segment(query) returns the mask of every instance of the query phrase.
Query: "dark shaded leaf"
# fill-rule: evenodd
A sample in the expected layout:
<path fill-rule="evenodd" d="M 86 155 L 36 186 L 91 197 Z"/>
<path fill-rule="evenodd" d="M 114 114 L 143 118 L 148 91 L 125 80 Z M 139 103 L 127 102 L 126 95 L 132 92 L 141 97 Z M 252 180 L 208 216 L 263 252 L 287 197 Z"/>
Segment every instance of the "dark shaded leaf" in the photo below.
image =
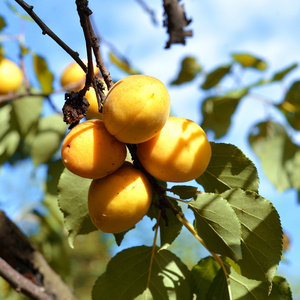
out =
<path fill-rule="evenodd" d="M 52 84 L 54 78 L 52 73 L 49 71 L 48 66 L 46 60 L 42 57 L 37 55 L 33 55 L 33 61 L 35 73 L 41 86 L 43 93 L 48 94 L 49 94 L 53 91 Z"/>
<path fill-rule="evenodd" d="M 179 199 L 184 199 L 184 200 L 192 198 L 196 196 L 199 192 L 197 188 L 197 187 L 192 186 L 180 185 L 176 185 L 169 189 L 169 191 L 179 196 L 181 198 Z"/>
<path fill-rule="evenodd" d="M 267 63 L 263 60 L 250 54 L 244 53 L 235 53 L 237 54 L 232 54 L 233 59 L 237 62 L 241 64 L 243 67 L 247 67 L 254 68 L 261 71 L 266 69 L 267 67 Z"/>
<path fill-rule="evenodd" d="M 288 300 L 293 300 L 291 288 L 286 280 L 286 279 L 280 276 L 275 276 L 273 280 L 273 284 L 272 293 L 276 293 L 277 294 L 279 290 L 280 294 L 284 297 L 281 299 Z"/>
<path fill-rule="evenodd" d="M 235 111 L 241 99 L 248 93 L 248 89 L 242 89 L 240 90 L 232 91 L 223 96 L 217 96 L 209 97 L 205 99 L 202 105 L 202 109 L 203 121 L 201 127 L 205 130 L 209 130 L 214 132 L 216 139 L 220 138 L 226 134 L 231 124 L 231 118 Z"/>
<path fill-rule="evenodd" d="M 219 67 L 208 74 L 204 82 L 201 86 L 201 88 L 206 90 L 216 86 L 223 78 L 223 77 L 229 73 L 231 68 L 231 63 L 230 65 L 226 65 Z"/>
<path fill-rule="evenodd" d="M 300 130 L 300 81 L 295 81 L 292 85 L 288 91 L 283 102 L 277 106 L 283 112 L 291 126 L 296 130 Z"/>
<path fill-rule="evenodd" d="M 123 240 L 126 233 L 131 230 L 135 228 L 135 226 L 125 231 L 115 234 L 114 233 L 115 240 L 117 245 L 120 246 Z"/>
<path fill-rule="evenodd" d="M 242 248 L 242 259 L 237 262 L 240 274 L 248 278 L 271 283 L 281 258 L 282 250 L 282 230 L 279 215 L 271 202 L 265 199 L 254 192 L 246 191 L 239 189 L 233 189 L 222 193 L 221 196 L 227 200 L 238 217 L 242 230 L 241 242 Z"/>
<path fill-rule="evenodd" d="M 275 73 L 272 79 L 270 80 L 273 81 L 280 81 L 289 73 L 293 70 L 298 67 L 298 64 L 296 63 L 292 65 L 279 72 Z"/>
<path fill-rule="evenodd" d="M 1 16 L 0 17 L 0 31 L 1 31 L 6 27 L 6 23 L 4 18 Z"/>
<path fill-rule="evenodd" d="M 167 250 L 162 250 L 158 252 L 158 248 L 155 249 L 154 258 L 152 264 L 150 279 L 148 289 L 147 284 L 151 261 L 151 255 L 152 247 L 143 246 L 126 249 L 119 253 L 108 263 L 106 272 L 97 279 L 92 291 L 92 300 L 104 300 L 108 299 L 121 300 L 132 300 L 143 294 L 148 296 L 147 299 L 163 300 L 172 299 L 181 299 L 192 300 L 192 295 L 190 281 L 190 271 L 174 254 Z"/>
<path fill-rule="evenodd" d="M 267 177 L 276 188 L 277 190 L 281 192 L 293 187 L 300 190 L 300 150 L 298 146 L 292 143 L 284 128 L 280 124 L 272 122 L 263 122 L 265 123 L 260 123 L 254 126 L 251 131 L 252 133 L 249 137 L 249 141 L 252 148 L 260 160 L 263 170 Z"/>
<path fill-rule="evenodd" d="M 209 164 L 203 175 L 196 179 L 197 182 L 202 185 L 206 192 L 212 192 L 221 193 L 232 188 L 240 188 L 257 192 L 259 185 L 259 180 L 257 170 L 254 164 L 244 155 L 242 151 L 235 146 L 230 144 L 218 143 L 211 142 L 212 156 Z"/>
<path fill-rule="evenodd" d="M 76 175 L 65 169 L 61 175 L 58 186 L 58 200 L 59 206 L 64 215 L 64 221 L 69 233 L 69 243 L 72 248 L 73 246 L 74 238 L 80 234 L 86 234 L 93 231 L 97 230 L 93 224 L 89 216 L 88 207 L 88 192 L 90 184 L 92 180 L 80 177 Z"/>
<path fill-rule="evenodd" d="M 234 211 L 228 203 L 227 201 L 217 194 L 204 193 L 197 196 L 197 199 L 189 201 L 189 207 L 193 210 L 195 217 L 195 229 L 206 245 L 210 252 L 212 252 L 227 256 L 236 261 L 242 258 L 241 243 L 241 230 L 240 223 Z"/>
<path fill-rule="evenodd" d="M 181 69 L 177 77 L 178 78 L 171 82 L 172 85 L 179 85 L 183 83 L 191 81 L 200 73 L 202 69 L 201 65 L 197 62 L 196 58 L 190 56 L 185 58 L 184 58 L 181 63 Z"/>
<path fill-rule="evenodd" d="M 213 257 L 209 256 L 200 260 L 199 263 L 192 268 L 191 272 L 194 284 L 195 293 L 197 296 L 197 300 L 205 300 L 207 299 L 207 295 L 206 295 L 216 276 L 221 267 L 220 266 Z"/>

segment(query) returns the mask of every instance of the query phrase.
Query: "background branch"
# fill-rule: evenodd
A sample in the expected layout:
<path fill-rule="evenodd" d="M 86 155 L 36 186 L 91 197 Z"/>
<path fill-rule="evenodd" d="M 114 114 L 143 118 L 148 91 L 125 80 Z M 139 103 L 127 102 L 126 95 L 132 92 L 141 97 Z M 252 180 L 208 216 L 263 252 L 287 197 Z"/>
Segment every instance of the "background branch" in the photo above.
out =
<path fill-rule="evenodd" d="M 59 275 L 52 270 L 42 255 L 32 244 L 29 240 L 19 229 L 13 222 L 9 220 L 3 211 L 0 211 L 0 259 L 0 275 L 8 281 L 18 292 L 22 292 L 29 296 L 31 292 L 37 295 L 31 295 L 32 299 L 39 299 L 72 300 L 76 300 L 76 299 L 69 287 L 63 282 Z"/>

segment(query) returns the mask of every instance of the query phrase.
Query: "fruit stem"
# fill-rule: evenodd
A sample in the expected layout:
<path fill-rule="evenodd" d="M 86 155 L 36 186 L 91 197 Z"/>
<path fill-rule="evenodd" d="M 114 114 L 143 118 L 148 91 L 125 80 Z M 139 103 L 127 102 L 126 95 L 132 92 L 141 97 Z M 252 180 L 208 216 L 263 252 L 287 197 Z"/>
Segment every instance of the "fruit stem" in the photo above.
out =
<path fill-rule="evenodd" d="M 215 253 L 211 252 L 206 245 L 200 236 L 199 236 L 194 228 L 191 223 L 187 220 L 182 212 L 178 211 L 178 212 L 179 213 L 175 214 L 177 218 L 193 235 L 206 249 L 208 251 L 209 251 L 213 258 L 218 262 L 222 269 L 224 273 L 226 279 L 228 290 L 229 295 L 229 299 L 232 299 L 230 284 L 229 280 L 229 276 L 225 267 L 225 265 L 223 261 L 220 257 L 220 256 Z M 171 206 L 173 206 L 172 202 L 168 199 L 167 199 L 169 202 Z"/>
<path fill-rule="evenodd" d="M 155 252 L 157 236 L 158 234 L 158 229 L 161 217 L 161 210 L 159 209 L 157 217 L 157 222 L 155 228 L 155 234 L 152 249 L 150 261 L 149 268 L 149 272 L 147 281 L 146 290 L 149 289 L 150 282 L 151 276 L 151 274 L 153 262 Z M 146 297 L 145 299 L 147 300 L 148 296 L 148 293 L 146 293 Z"/>

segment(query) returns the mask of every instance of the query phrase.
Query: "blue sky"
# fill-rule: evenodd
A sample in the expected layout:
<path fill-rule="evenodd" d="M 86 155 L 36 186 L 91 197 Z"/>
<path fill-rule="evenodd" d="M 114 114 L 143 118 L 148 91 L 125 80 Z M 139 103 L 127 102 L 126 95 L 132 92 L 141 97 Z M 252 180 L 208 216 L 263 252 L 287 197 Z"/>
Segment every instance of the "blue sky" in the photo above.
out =
<path fill-rule="evenodd" d="M 175 77 L 179 69 L 179 61 L 187 55 L 194 55 L 207 71 L 211 70 L 218 65 L 229 62 L 231 53 L 236 52 L 249 52 L 266 59 L 270 66 L 264 73 L 270 76 L 275 72 L 295 62 L 299 63 L 300 55 L 299 30 L 300 26 L 300 0 L 247 0 L 243 1 L 233 0 L 201 0 L 184 0 L 187 16 L 193 19 L 190 27 L 194 30 L 194 37 L 187 39 L 187 46 L 178 45 L 172 46 L 170 50 L 163 50 L 167 37 L 165 29 L 160 26 L 154 27 L 148 15 L 144 13 L 136 1 L 106 1 L 90 0 L 90 6 L 94 13 L 94 17 L 97 27 L 103 38 L 111 43 L 131 61 L 141 72 L 158 78 L 166 84 L 170 93 L 174 113 L 198 122 L 201 118 L 200 113 L 200 100 L 204 97 L 198 87 L 201 83 L 200 77 L 197 84 L 193 83 L 178 87 L 168 85 Z M 242 102 L 234 119 L 234 123 L 226 137 L 219 141 L 235 144 L 256 164 L 259 169 L 261 183 L 260 194 L 273 202 L 279 212 L 284 230 L 291 235 L 292 241 L 291 250 L 285 255 L 290 264 L 281 264 L 279 270 L 289 279 L 290 274 L 300 279 L 300 236 L 297 229 L 299 222 L 300 205 L 297 203 L 295 191 L 277 193 L 261 171 L 259 162 L 251 150 L 245 137 L 250 127 L 265 117 L 266 105 L 248 97 Z M 80 53 L 81 58 L 85 58 L 85 47 L 74 0 L 56 1 L 42 1 L 32 0 L 27 2 L 34 6 L 34 10 L 48 26 L 72 48 Z M 27 45 L 47 59 L 50 69 L 56 75 L 55 88 L 59 88 L 59 77 L 62 71 L 72 59 L 47 36 L 43 36 L 35 23 L 20 24 L 7 7 L 2 0 L 0 6 L 0 14 L 6 16 L 9 27 L 5 30 L 5 34 L 17 34 L 25 28 Z M 288 76 L 283 85 L 276 85 L 258 90 L 257 93 L 277 101 L 283 98 L 284 92 L 295 79 L 300 78 L 300 68 Z M 2 44 L 7 49 L 7 55 L 14 60 L 17 60 L 18 51 L 13 41 L 3 40 Z M 162 21 L 162 0 L 145 1 L 155 10 L 160 25 Z M 0 195 L 9 194 L 3 189 L 12 183 L 4 179 L 11 170 L 4 169 L 0 174 Z M 24 190 L 24 184 L 39 184 L 32 179 L 27 182 L 16 179 L 13 189 L 14 194 Z M 6 198 L 1 197 L 0 206 L 13 211 L 16 206 Z M 117 79 L 126 75 L 108 64 L 113 78 Z M 58 107 L 63 106 L 63 94 L 53 97 Z M 36 83 L 32 78 L 31 61 L 27 59 L 29 77 Z M 102 52 L 107 63 L 108 47 L 103 46 Z M 34 204 L 40 196 L 38 187 L 35 196 L 31 197 Z M 246 80 L 250 80 L 259 74 L 250 72 Z M 38 170 L 35 176 L 42 177 L 42 170 Z M 274 117 L 280 121 L 283 120 L 273 111 Z M 32 171 L 29 161 L 27 168 Z M 300 141 L 299 134 L 295 139 Z"/>

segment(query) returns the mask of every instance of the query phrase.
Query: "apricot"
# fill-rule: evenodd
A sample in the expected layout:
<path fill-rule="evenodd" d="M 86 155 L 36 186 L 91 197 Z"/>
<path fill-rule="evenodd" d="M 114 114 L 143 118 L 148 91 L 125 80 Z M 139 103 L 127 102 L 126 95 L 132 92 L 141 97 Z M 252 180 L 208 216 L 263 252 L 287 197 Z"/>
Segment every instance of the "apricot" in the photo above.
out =
<path fill-rule="evenodd" d="M 61 78 L 61 86 L 66 90 L 70 92 L 73 91 L 78 91 L 84 87 L 85 82 L 86 74 L 79 65 L 75 62 L 73 62 L 66 67 L 62 73 Z M 98 69 L 95 65 L 94 68 L 94 72 L 96 75 L 99 71 Z M 87 64 L 86 60 L 84 62 Z"/>
<path fill-rule="evenodd" d="M 102 119 L 102 113 L 99 112 L 97 98 L 94 88 L 90 87 L 90 89 L 86 92 L 85 96 L 88 101 L 90 105 L 88 108 L 88 110 L 86 116 L 87 119 L 91 119 L 95 118 L 98 119 Z M 104 95 L 106 95 L 108 91 L 106 85 L 105 86 Z"/>
<path fill-rule="evenodd" d="M 164 181 L 177 182 L 186 182 L 197 178 L 205 172 L 211 158 L 211 147 L 205 133 L 201 127 L 193 121 L 184 118 L 176 117 L 169 117 L 168 121 L 161 131 L 153 139 L 137 145 L 137 155 L 141 163 L 147 172 L 156 178 Z"/>
<path fill-rule="evenodd" d="M 148 180 L 144 174 L 126 162 L 115 172 L 103 178 L 93 180 L 90 186 L 88 196 L 88 208 L 91 219 L 94 225 L 103 232 L 110 233 L 119 233 L 131 228 L 145 216 L 149 209 L 152 199 L 152 189 Z"/>
<path fill-rule="evenodd" d="M 17 91 L 20 87 L 23 81 L 23 73 L 21 69 L 15 63 L 8 59 L 4 58 L 0 61 L 0 94 L 3 95 L 10 93 L 8 92 L 13 92 Z"/>
<path fill-rule="evenodd" d="M 67 169 L 73 173 L 82 177 L 93 179 L 104 177 L 116 171 L 123 163 L 126 157 L 126 145 L 120 142 L 107 132 L 106 128 L 101 120 L 94 119 L 79 124 L 72 129 L 70 131 L 63 140 L 61 151 L 62 160 Z"/>
<path fill-rule="evenodd" d="M 108 131 L 119 140 L 125 143 L 135 144 L 147 141 L 156 135 L 162 128 L 166 122 L 170 111 L 170 98 L 167 90 L 163 83 L 157 79 L 153 77 L 145 75 L 131 75 L 115 83 L 107 95 L 103 107 L 103 121 Z"/>

